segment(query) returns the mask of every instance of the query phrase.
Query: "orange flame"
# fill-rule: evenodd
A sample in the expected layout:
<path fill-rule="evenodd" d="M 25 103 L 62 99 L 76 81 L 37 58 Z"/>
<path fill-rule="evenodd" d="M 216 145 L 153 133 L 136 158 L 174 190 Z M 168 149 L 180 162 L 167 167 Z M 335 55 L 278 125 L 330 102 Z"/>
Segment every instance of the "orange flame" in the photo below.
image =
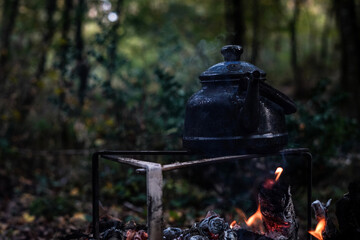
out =
<path fill-rule="evenodd" d="M 235 226 L 237 222 L 234 220 L 230 225 L 231 230 L 234 226 Z"/>
<path fill-rule="evenodd" d="M 275 180 L 276 183 L 279 179 L 281 174 L 282 174 L 283 170 L 283 168 L 279 167 L 278 167 L 275 172 L 276 177 Z"/>
<path fill-rule="evenodd" d="M 264 233 L 265 231 L 263 223 L 263 217 L 261 213 L 260 206 L 260 204 L 259 203 L 257 211 L 251 216 L 247 219 L 249 220 L 245 220 L 245 224 L 249 227 L 254 231 L 255 229 L 255 231 L 260 233 Z"/>
<path fill-rule="evenodd" d="M 322 218 L 318 223 L 315 230 L 309 231 L 310 234 L 320 240 L 323 240 L 322 232 L 324 231 L 326 226 L 326 222 L 324 218 Z"/>

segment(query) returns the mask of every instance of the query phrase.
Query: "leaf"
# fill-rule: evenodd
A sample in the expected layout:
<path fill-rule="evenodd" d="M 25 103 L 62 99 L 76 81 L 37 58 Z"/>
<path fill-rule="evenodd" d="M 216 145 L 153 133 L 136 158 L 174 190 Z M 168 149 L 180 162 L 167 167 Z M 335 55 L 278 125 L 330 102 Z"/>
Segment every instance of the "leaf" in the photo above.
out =
<path fill-rule="evenodd" d="M 77 219 L 75 220 L 81 220 L 86 221 L 86 214 L 81 212 L 78 212 L 74 214 L 71 219 L 73 220 Z"/>
<path fill-rule="evenodd" d="M 76 196 L 79 195 L 79 189 L 75 187 L 76 188 L 74 188 L 70 191 L 70 195 L 72 196 Z"/>
<path fill-rule="evenodd" d="M 24 212 L 22 215 L 23 220 L 27 223 L 30 223 L 34 221 L 35 220 L 35 216 L 31 215 L 27 212 Z"/>

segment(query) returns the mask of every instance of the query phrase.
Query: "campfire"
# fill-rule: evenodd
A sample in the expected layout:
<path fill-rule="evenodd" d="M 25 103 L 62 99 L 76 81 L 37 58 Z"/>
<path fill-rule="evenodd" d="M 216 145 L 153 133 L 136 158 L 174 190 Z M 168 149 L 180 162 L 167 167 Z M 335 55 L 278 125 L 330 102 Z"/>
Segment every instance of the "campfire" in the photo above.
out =
<path fill-rule="evenodd" d="M 268 240 L 297 239 L 297 234 L 298 226 L 295 219 L 295 213 L 290 192 L 290 187 L 284 182 L 282 182 L 280 177 L 283 170 L 280 166 L 274 173 L 274 177 L 266 179 L 260 184 L 258 196 L 258 206 L 257 210 L 254 214 L 247 218 L 243 210 L 237 208 L 238 219 L 233 221 L 229 224 L 215 212 L 209 211 L 205 217 L 199 222 L 194 223 L 191 228 L 185 229 L 174 227 L 169 227 L 163 231 L 163 240 L 237 240 L 241 239 L 248 240 L 256 239 Z M 103 230 L 100 235 L 105 239 L 109 236 L 117 236 L 116 239 L 137 240 L 147 240 L 148 236 L 144 226 L 138 226 L 134 223 L 123 224 L 118 220 L 110 219 L 101 220 L 100 225 Z"/>
<path fill-rule="evenodd" d="M 235 229 L 245 229 L 258 234 L 267 235 L 273 235 L 275 231 L 279 231 L 282 227 L 288 228 L 288 224 L 284 222 L 285 223 L 279 223 L 279 219 L 273 219 L 276 217 L 271 215 L 273 213 L 269 213 L 270 209 L 266 209 L 269 207 L 269 199 L 262 199 L 266 196 L 261 197 L 259 193 L 259 202 L 257 210 L 254 214 L 247 219 L 245 218 L 243 224 L 239 223 L 239 225 L 235 220 L 230 224 L 230 228 Z M 284 168 L 278 167 L 275 172 L 275 179 L 267 179 L 263 184 L 260 189 L 266 189 L 271 191 L 274 186 L 279 180 L 280 176 Z M 243 216 L 245 215 L 241 209 L 237 210 Z M 263 216 L 263 211 L 267 215 Z M 269 216 L 266 218 L 265 216 Z"/>
<path fill-rule="evenodd" d="M 333 220 L 330 216 L 329 212 L 329 208 L 331 203 L 331 199 L 325 204 L 317 200 L 312 203 L 312 207 L 315 213 L 315 216 L 318 223 L 317 224 L 316 229 L 308 232 L 317 239 L 322 240 L 338 240 L 347 239 L 351 240 L 360 239 L 360 197 L 360 181 L 356 181 L 349 184 L 349 192 L 344 195 L 336 204 L 336 215 L 338 226 L 335 225 Z"/>
<path fill-rule="evenodd" d="M 193 224 L 190 228 L 184 229 L 173 227 L 169 227 L 164 230 L 161 239 L 166 240 L 287 240 L 298 239 L 297 232 L 298 226 L 295 220 L 295 213 L 292 204 L 289 186 L 282 182 L 280 176 L 283 169 L 279 168 L 275 172 L 274 178 L 268 178 L 260 185 L 258 197 L 259 201 L 257 211 L 248 218 L 242 209 L 236 207 L 237 217 L 230 224 L 213 211 L 209 211 L 204 219 Z M 351 240 L 360 239 L 359 222 L 359 208 L 360 182 L 354 182 L 349 185 L 349 193 L 345 194 L 343 198 L 336 203 L 336 214 L 337 220 L 335 225 L 333 220 L 330 216 L 329 209 L 331 202 L 331 198 L 327 203 L 323 203 L 318 200 L 314 201 L 311 205 L 314 211 L 317 223 L 315 229 L 308 232 L 315 238 L 321 240 Z M 145 225 L 137 225 L 134 221 L 124 224 L 118 219 L 106 216 L 100 220 L 100 235 L 101 239 L 141 240 L 149 240 L 149 236 Z M 273 196 L 283 196 L 276 200 L 282 203 L 275 206 Z M 264 195 L 264 191 L 267 193 L 271 192 L 276 195 Z M 289 191 L 277 191 L 285 188 Z"/>
<path fill-rule="evenodd" d="M 249 240 L 255 239 L 272 240 L 279 240 L 286 239 L 288 240 L 297 239 L 298 224 L 297 224 L 289 186 L 279 181 L 283 169 L 280 167 L 276 169 L 274 178 L 266 179 L 259 188 L 258 201 L 259 201 L 257 211 L 247 219 L 242 209 L 237 209 L 238 214 L 242 221 L 238 222 L 235 220 L 228 224 L 215 213 L 210 211 L 202 221 L 193 225 L 190 229 L 182 230 L 178 228 L 169 228 L 164 231 L 164 239 L 169 240 L 215 240 L 219 239 L 232 240 L 240 239 Z"/>

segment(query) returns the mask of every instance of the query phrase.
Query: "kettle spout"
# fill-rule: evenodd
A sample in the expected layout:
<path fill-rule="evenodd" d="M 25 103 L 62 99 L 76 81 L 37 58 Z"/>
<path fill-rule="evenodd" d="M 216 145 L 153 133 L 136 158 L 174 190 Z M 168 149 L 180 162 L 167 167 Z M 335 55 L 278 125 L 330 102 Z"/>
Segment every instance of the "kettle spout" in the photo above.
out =
<path fill-rule="evenodd" d="M 259 125 L 260 111 L 259 87 L 260 76 L 260 72 L 258 71 L 254 71 L 249 75 L 247 91 L 245 101 L 242 109 L 241 110 L 241 114 L 240 114 L 242 118 L 244 130 L 248 133 L 251 133 L 256 131 Z"/>

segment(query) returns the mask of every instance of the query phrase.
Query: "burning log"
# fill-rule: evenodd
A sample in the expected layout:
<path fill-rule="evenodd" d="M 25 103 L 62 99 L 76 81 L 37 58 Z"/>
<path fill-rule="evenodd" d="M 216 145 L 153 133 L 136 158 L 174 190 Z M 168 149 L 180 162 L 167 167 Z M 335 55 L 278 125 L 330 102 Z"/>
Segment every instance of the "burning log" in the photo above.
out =
<path fill-rule="evenodd" d="M 313 202 L 312 206 L 315 212 L 316 220 L 317 218 L 318 223 L 314 231 L 310 231 L 308 232 L 317 238 L 317 239 L 324 240 L 360 239 L 360 181 L 356 182 L 350 183 L 349 188 L 349 193 L 346 193 L 341 200 L 336 203 L 336 214 L 339 225 L 339 232 L 336 228 L 331 220 L 328 215 L 328 209 L 331 201 L 329 200 L 326 205 L 317 200 Z"/>
<path fill-rule="evenodd" d="M 332 199 L 329 199 L 327 203 L 326 204 L 322 203 L 318 200 L 314 201 L 311 205 L 315 213 L 316 221 L 317 219 L 318 224 L 315 230 L 313 231 L 309 231 L 309 233 L 319 239 L 334 239 L 337 233 L 336 228 L 332 221 L 328 215 L 328 209 L 331 203 Z"/>
<path fill-rule="evenodd" d="M 270 179 L 267 179 L 261 186 L 259 190 L 259 203 L 261 207 L 261 213 L 263 217 L 263 221 L 265 228 L 265 235 L 275 240 L 293 240 L 297 239 L 298 223 L 297 225 L 295 212 L 290 191 L 290 186 L 285 185 L 278 181 Z"/>
<path fill-rule="evenodd" d="M 331 203 L 332 199 L 329 199 L 327 203 L 326 204 L 322 203 L 318 200 L 314 201 L 311 205 L 315 213 L 316 220 L 319 222 L 321 219 L 325 219 L 327 216 L 328 209 Z"/>
<path fill-rule="evenodd" d="M 349 192 L 344 195 L 343 198 L 336 203 L 336 214 L 339 224 L 339 228 L 342 239 L 360 239 L 360 181 L 356 181 L 349 184 Z"/>

